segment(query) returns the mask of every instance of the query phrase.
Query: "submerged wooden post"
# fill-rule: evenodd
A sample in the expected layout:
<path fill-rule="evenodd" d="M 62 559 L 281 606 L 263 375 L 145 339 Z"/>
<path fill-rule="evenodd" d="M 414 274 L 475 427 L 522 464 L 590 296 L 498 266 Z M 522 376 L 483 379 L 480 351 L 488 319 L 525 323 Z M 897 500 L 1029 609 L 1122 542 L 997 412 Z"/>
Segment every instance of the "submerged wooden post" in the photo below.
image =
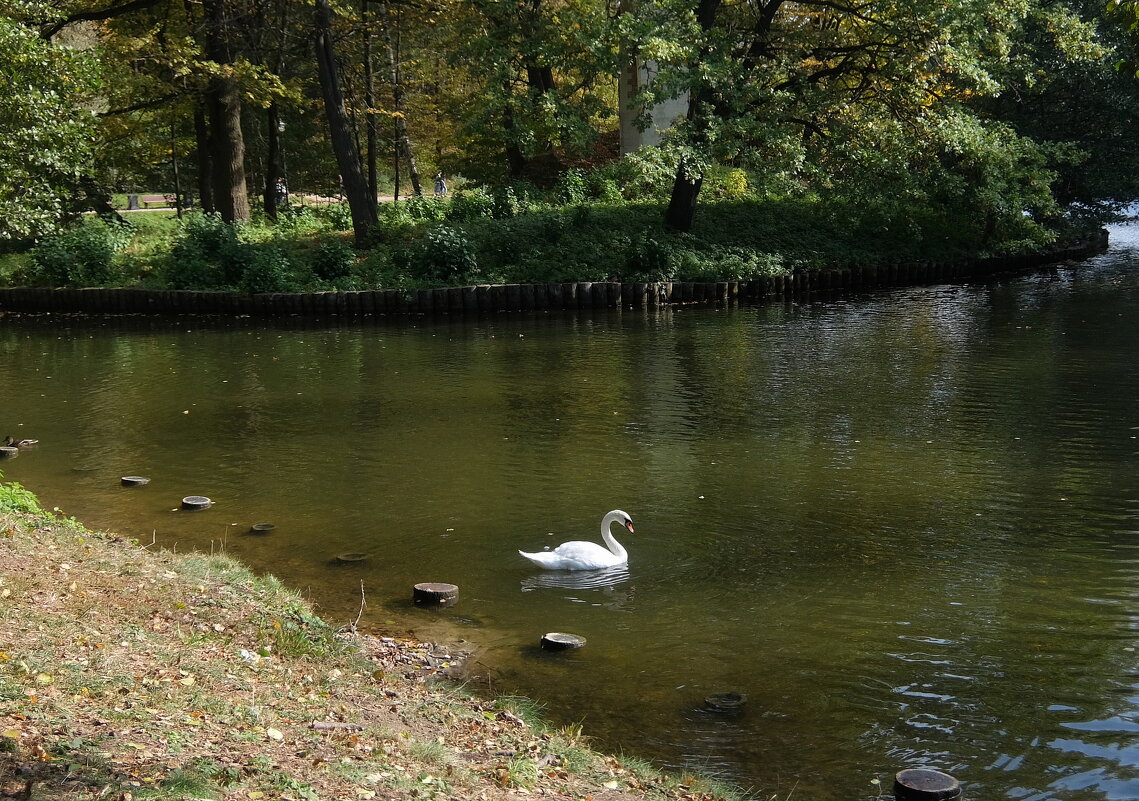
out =
<path fill-rule="evenodd" d="M 950 801 L 961 797 L 961 788 L 959 783 L 954 777 L 936 770 L 923 768 L 901 770 L 895 775 L 894 794 L 896 801 Z"/>
<path fill-rule="evenodd" d="M 548 299 L 548 307 L 557 310 L 561 310 L 565 308 L 565 298 L 562 283 L 547 283 L 546 292 Z"/>
<path fill-rule="evenodd" d="M 542 637 L 540 642 L 543 649 L 555 651 L 573 649 L 582 647 L 586 644 L 586 639 L 577 635 L 560 632 L 551 632 L 546 634 Z"/>
<path fill-rule="evenodd" d="M 429 582 L 413 585 L 413 601 L 417 604 L 444 605 L 451 605 L 456 601 L 458 594 L 458 589 L 457 585 L 446 583 L 436 583 Z"/>

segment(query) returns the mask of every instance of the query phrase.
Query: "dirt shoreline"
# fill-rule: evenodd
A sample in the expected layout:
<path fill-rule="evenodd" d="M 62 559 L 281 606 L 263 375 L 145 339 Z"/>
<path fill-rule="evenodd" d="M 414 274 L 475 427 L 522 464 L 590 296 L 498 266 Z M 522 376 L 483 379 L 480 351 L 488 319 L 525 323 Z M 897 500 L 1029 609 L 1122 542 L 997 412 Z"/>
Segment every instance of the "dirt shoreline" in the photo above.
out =
<path fill-rule="evenodd" d="M 534 715 L 535 707 L 522 699 L 491 699 L 471 694 L 451 678 L 461 674 L 466 653 L 459 647 L 333 629 L 315 615 L 307 601 L 271 576 L 258 576 L 226 555 L 178 554 L 155 550 L 42 511 L 18 485 L 0 484 L 0 784 L 4 798 L 136 801 L 140 799 L 439 799 L 491 801 L 530 795 L 578 801 L 709 800 L 743 797 L 735 788 L 697 777 L 657 773 L 645 761 L 596 753 L 578 727 L 554 730 Z"/>

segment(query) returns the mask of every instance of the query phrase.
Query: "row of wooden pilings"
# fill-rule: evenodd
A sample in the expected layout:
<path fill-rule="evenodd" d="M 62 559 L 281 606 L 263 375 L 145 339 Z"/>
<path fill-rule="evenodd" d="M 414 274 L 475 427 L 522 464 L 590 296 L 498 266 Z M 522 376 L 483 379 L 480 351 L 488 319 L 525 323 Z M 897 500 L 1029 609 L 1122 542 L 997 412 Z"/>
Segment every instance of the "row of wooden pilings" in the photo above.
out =
<path fill-rule="evenodd" d="M 817 293 L 839 293 L 980 278 L 1000 273 L 1030 269 L 1062 260 L 1084 258 L 1107 247 L 1106 233 L 1071 248 L 1046 253 L 953 262 L 902 262 L 845 269 L 801 269 L 790 274 L 745 281 L 705 282 L 593 282 L 485 285 L 412 290 L 379 290 L 249 294 L 232 292 L 125 288 L 50 288 L 30 287 L 0 288 L 0 311 L 123 314 L 210 314 L 264 316 L 355 316 L 415 314 L 470 314 L 518 311 L 660 306 L 691 303 L 722 304 L 743 301 L 801 299 Z"/>

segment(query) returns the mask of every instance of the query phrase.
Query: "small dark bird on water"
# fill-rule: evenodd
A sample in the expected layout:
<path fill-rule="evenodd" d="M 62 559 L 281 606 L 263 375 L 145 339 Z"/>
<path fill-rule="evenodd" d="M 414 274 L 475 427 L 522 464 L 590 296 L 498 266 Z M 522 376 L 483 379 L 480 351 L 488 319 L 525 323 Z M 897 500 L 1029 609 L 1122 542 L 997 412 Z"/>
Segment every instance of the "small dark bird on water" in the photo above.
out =
<path fill-rule="evenodd" d="M 40 441 L 33 439 L 16 439 L 10 435 L 7 435 L 4 440 L 4 445 L 7 447 L 18 447 L 16 448 L 28 447 L 36 444 Z"/>

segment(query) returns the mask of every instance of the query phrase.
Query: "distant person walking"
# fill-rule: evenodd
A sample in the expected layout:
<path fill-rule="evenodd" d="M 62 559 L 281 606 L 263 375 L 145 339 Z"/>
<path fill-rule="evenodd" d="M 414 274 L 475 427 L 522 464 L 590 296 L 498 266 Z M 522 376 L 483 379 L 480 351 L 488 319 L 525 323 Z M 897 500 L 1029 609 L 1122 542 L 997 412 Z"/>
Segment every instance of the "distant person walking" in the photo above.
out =
<path fill-rule="evenodd" d="M 445 179 L 442 172 L 440 171 L 435 174 L 434 195 L 437 198 L 447 197 L 447 187 Z"/>

